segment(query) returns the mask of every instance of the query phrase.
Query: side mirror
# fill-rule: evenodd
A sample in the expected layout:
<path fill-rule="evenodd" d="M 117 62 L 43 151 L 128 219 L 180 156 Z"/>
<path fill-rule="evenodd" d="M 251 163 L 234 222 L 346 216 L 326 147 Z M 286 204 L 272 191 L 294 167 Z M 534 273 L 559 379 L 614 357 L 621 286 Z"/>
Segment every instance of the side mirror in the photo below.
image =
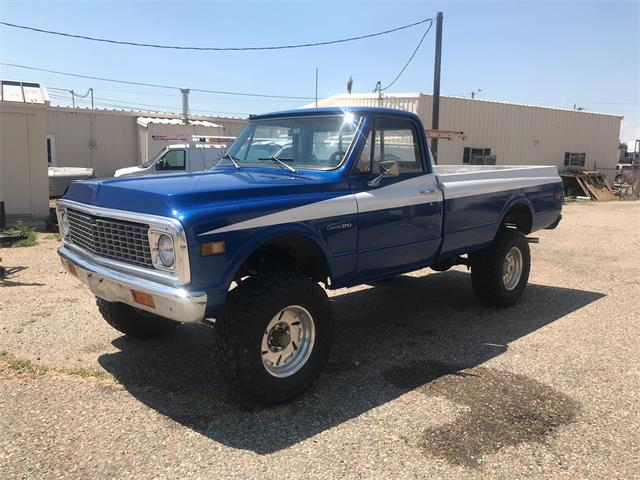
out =
<path fill-rule="evenodd" d="M 383 178 L 391 177 L 395 177 L 399 176 L 399 168 L 398 164 L 396 160 L 387 160 L 379 163 L 380 170 L 380 174 L 375 178 L 368 182 L 367 181 L 367 185 L 371 187 L 377 187 L 380 183 Z"/>
<path fill-rule="evenodd" d="M 155 167 L 156 170 L 163 170 L 165 167 L 165 163 L 164 159 L 161 159 L 156 162 Z"/>

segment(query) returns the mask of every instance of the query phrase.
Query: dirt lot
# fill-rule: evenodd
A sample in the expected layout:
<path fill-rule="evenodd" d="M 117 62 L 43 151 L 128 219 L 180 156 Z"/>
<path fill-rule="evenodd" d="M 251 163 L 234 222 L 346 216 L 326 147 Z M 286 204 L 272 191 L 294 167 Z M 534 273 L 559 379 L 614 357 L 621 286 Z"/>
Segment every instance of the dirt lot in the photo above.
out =
<path fill-rule="evenodd" d="M 59 242 L 42 234 L 37 247 L 0 250 L 4 265 L 14 272 L 0 286 L 0 478 L 367 478 L 640 478 L 640 202 L 568 205 L 558 230 L 540 232 L 540 245 L 532 245 L 533 268 L 524 301 L 508 310 L 492 310 L 479 305 L 472 294 L 468 273 L 462 268 L 439 274 L 422 271 L 378 285 L 332 292 L 338 328 L 330 366 L 308 395 L 286 406 L 266 410 L 241 402 L 230 393 L 217 375 L 211 351 L 211 329 L 203 325 L 183 326 L 166 337 L 142 343 L 121 336 L 102 320 L 87 289 L 63 271 L 54 251 Z"/>

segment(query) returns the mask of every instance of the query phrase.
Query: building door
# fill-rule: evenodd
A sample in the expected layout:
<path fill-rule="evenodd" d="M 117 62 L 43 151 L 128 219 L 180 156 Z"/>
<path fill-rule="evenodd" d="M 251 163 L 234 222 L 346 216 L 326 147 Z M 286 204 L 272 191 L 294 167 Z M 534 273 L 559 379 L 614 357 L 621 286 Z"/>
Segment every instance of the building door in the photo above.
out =
<path fill-rule="evenodd" d="M 29 155 L 28 116 L 23 114 L 2 113 L 2 128 L 0 128 L 0 155 L 1 171 L 0 180 L 2 184 L 0 190 L 7 214 L 31 215 L 32 211 L 30 186 L 31 168 Z"/>
<path fill-rule="evenodd" d="M 47 158 L 48 166 L 57 166 L 56 157 L 56 148 L 55 135 L 49 134 L 46 138 L 47 154 Z"/>

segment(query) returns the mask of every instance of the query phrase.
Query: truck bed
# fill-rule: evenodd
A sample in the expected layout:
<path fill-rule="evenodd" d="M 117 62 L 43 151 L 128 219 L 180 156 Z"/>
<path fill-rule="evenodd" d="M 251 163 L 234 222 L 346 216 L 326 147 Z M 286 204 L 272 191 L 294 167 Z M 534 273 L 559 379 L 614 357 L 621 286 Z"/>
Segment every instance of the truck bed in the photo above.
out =
<path fill-rule="evenodd" d="M 504 209 L 516 202 L 521 202 L 530 208 L 532 215 L 531 231 L 539 230 L 554 222 L 560 213 L 552 195 L 540 195 L 549 190 L 554 190 L 561 181 L 555 166 L 487 165 L 474 166 L 468 165 L 437 165 L 432 168 L 442 189 L 445 204 L 444 235 L 441 258 L 458 254 L 471 246 L 481 248 L 493 239 L 504 213 Z"/>

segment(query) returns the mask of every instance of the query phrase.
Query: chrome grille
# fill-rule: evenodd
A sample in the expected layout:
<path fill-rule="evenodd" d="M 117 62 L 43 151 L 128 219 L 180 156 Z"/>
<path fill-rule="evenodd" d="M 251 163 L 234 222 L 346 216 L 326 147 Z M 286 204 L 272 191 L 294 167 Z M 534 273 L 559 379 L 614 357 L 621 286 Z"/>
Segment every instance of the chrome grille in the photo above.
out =
<path fill-rule="evenodd" d="M 108 218 L 95 216 L 72 209 L 67 209 L 67 216 L 69 224 L 69 236 L 71 242 L 100 256 L 136 265 L 147 267 L 153 267 L 148 237 L 149 225 Z"/>

